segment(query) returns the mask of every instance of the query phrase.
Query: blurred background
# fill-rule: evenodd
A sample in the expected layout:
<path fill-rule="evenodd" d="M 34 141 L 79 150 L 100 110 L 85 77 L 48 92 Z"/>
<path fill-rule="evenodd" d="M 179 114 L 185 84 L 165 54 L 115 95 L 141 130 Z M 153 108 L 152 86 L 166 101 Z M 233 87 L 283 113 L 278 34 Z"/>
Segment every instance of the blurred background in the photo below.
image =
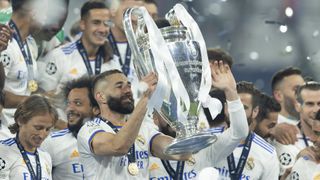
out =
<path fill-rule="evenodd" d="M 234 65 L 232 69 L 237 80 L 244 80 L 254 82 L 257 87 L 269 93 L 271 92 L 270 81 L 273 73 L 282 68 L 289 66 L 295 66 L 301 68 L 305 76 L 311 77 L 315 80 L 320 81 L 320 76 L 318 70 L 320 66 L 320 23 L 319 19 L 320 15 L 320 0 L 211 0 L 156 0 L 160 17 L 162 17 L 177 3 L 182 3 L 198 23 L 206 41 L 207 47 L 219 47 L 229 52 L 234 59 Z M 71 0 L 69 15 L 65 27 L 66 34 L 68 33 L 71 26 L 75 20 L 79 19 L 80 7 L 85 0 Z"/>

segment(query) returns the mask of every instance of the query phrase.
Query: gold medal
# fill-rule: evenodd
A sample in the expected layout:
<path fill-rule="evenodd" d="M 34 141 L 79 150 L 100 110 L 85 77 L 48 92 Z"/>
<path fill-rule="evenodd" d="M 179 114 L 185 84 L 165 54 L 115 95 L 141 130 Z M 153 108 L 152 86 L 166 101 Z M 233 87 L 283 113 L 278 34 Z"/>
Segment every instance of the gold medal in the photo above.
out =
<path fill-rule="evenodd" d="M 36 81 L 34 80 L 30 80 L 28 83 L 28 88 L 30 92 L 34 92 L 37 91 L 38 87 L 38 85 Z"/>
<path fill-rule="evenodd" d="M 127 166 L 129 174 L 133 176 L 134 176 L 138 175 L 139 171 L 138 167 L 136 163 L 129 163 L 128 168 Z"/>

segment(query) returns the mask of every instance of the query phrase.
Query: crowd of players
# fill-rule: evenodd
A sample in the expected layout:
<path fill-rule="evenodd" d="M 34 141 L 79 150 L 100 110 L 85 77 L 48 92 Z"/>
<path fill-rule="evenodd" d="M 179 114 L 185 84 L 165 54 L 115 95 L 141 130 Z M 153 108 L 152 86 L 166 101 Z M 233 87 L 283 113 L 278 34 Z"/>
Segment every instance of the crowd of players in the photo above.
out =
<path fill-rule="evenodd" d="M 165 21 L 158 16 L 156 2 L 151 0 L 118 0 L 106 1 L 90 0 L 82 5 L 80 19 L 73 30 L 78 33 L 67 39 L 61 38 L 62 28 L 68 14 L 69 0 L 0 0 L 0 29 L 0 75 L 1 79 L 0 108 L 1 113 L 0 136 L 0 179 L 125 179 L 176 180 L 198 179 L 205 168 L 212 167 L 216 175 L 211 174 L 208 179 L 316 179 L 320 177 L 320 169 L 318 165 L 320 158 L 319 140 L 320 124 L 320 83 L 304 79 L 303 74 L 298 68 L 290 67 L 280 70 L 274 74 L 271 84 L 272 97 L 257 89 L 253 83 L 244 81 L 236 82 L 231 71 L 233 60 L 228 53 L 220 49 L 207 49 L 212 79 L 211 97 L 219 100 L 222 108 L 218 114 L 213 114 L 207 106 L 200 108 L 198 128 L 217 135 L 217 141 L 210 146 L 194 154 L 169 155 L 164 153 L 164 149 L 174 140 L 176 133 L 157 111 L 152 111 L 146 107 L 157 85 L 158 78 L 156 73 L 150 73 L 139 80 L 133 66 L 133 59 L 122 24 L 123 13 L 128 7 L 144 6 L 157 23 Z M 146 88 L 139 88 L 144 81 Z M 56 6 L 53 14 L 50 9 Z"/>

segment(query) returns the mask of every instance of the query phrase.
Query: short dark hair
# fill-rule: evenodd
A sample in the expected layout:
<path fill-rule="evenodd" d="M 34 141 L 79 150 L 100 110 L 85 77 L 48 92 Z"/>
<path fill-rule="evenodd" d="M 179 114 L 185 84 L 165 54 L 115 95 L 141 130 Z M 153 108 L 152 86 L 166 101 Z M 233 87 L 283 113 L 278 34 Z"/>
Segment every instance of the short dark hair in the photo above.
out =
<path fill-rule="evenodd" d="M 27 123 L 31 118 L 39 115 L 43 115 L 47 113 L 49 113 L 54 121 L 53 124 L 58 120 L 58 114 L 56 110 L 49 101 L 48 99 L 42 96 L 36 95 L 32 95 L 25 100 L 20 104 L 18 105 L 16 110 L 14 114 L 14 117 L 15 123 L 9 126 L 9 129 L 12 134 L 16 133 L 19 131 L 19 127 L 18 122 L 22 123 L 23 124 Z"/>
<path fill-rule="evenodd" d="M 226 98 L 224 91 L 217 89 L 213 89 L 209 94 L 211 97 L 216 98 L 222 103 L 222 109 L 220 113 L 213 119 L 208 108 L 203 108 L 204 113 L 208 122 L 211 128 L 212 127 L 217 127 L 215 126 L 222 124 L 220 123 L 226 122 L 225 108 Z"/>
<path fill-rule="evenodd" d="M 259 104 L 259 97 L 261 93 L 260 92 L 254 85 L 252 82 L 243 81 L 239 81 L 237 84 L 237 90 L 238 94 L 240 93 L 244 93 L 251 94 L 252 96 L 252 108 L 254 108 L 258 106 Z"/>
<path fill-rule="evenodd" d="M 94 1 L 89 1 L 83 4 L 83 6 L 81 8 L 81 19 L 85 18 L 88 14 L 90 10 L 95 9 L 108 9 L 108 8 L 104 2 L 96 0 L 95 1 L 93 0 Z"/>
<path fill-rule="evenodd" d="M 261 120 L 268 118 L 269 113 L 276 112 L 280 112 L 281 110 L 281 106 L 275 99 L 268 95 L 264 93 L 261 93 L 259 97 L 259 111 L 256 118 L 258 124 L 259 123 L 263 121 Z"/>
<path fill-rule="evenodd" d="M 301 96 L 301 92 L 306 89 L 309 90 L 316 91 L 320 90 L 320 83 L 318 82 L 312 81 L 308 81 L 310 82 L 306 82 L 304 85 L 300 86 L 297 88 L 295 93 L 297 101 L 301 104 L 303 104 L 304 101 L 303 100 Z"/>
<path fill-rule="evenodd" d="M 92 93 L 94 94 L 95 89 L 96 89 L 98 84 L 102 81 L 104 80 L 109 76 L 113 74 L 117 74 L 118 73 L 122 74 L 124 73 L 119 70 L 115 69 L 107 71 L 106 71 L 94 77 L 92 84 Z"/>
<path fill-rule="evenodd" d="M 93 77 L 84 76 L 84 77 L 79 78 L 68 82 L 64 88 L 65 98 L 67 99 L 69 95 L 70 91 L 76 88 L 87 88 L 88 92 L 88 97 L 90 101 L 90 105 L 93 107 L 99 107 L 96 101 L 93 96 L 91 89 L 92 89 L 92 83 Z"/>
<path fill-rule="evenodd" d="M 228 53 L 222 49 L 218 48 L 208 48 L 207 51 L 209 62 L 221 61 L 219 60 L 223 61 L 224 64 L 228 64 L 230 68 L 232 67 L 233 63 L 233 58 L 228 54 L 230 53 Z"/>
<path fill-rule="evenodd" d="M 272 91 L 276 91 L 275 90 L 282 80 L 286 77 L 293 75 L 300 75 L 302 74 L 301 70 L 295 67 L 287 67 L 289 68 L 282 69 L 275 73 L 272 78 L 271 85 Z"/>

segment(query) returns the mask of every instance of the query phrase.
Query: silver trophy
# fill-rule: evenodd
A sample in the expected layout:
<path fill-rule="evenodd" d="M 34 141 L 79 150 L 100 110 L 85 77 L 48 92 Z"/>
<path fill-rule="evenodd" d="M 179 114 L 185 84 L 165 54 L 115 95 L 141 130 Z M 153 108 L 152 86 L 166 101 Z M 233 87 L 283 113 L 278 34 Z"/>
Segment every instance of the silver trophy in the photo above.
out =
<path fill-rule="evenodd" d="M 204 40 L 198 27 L 192 18 L 186 11 L 182 5 L 178 4 L 166 14 L 166 18 L 170 25 L 159 29 L 158 28 L 144 7 L 130 8 L 125 11 L 123 23 L 125 31 L 134 59 L 134 66 L 139 79 L 152 71 L 158 73 L 159 81 L 156 90 L 150 100 L 153 104 L 152 107 L 176 131 L 176 139 L 166 148 L 165 153 L 170 154 L 175 154 L 194 153 L 210 145 L 216 141 L 216 136 L 208 131 L 203 132 L 199 131 L 197 127 L 200 102 L 204 101 L 208 94 L 211 86 L 211 78 L 208 60 Z M 132 21 L 133 15 L 137 23 L 134 28 Z"/>

